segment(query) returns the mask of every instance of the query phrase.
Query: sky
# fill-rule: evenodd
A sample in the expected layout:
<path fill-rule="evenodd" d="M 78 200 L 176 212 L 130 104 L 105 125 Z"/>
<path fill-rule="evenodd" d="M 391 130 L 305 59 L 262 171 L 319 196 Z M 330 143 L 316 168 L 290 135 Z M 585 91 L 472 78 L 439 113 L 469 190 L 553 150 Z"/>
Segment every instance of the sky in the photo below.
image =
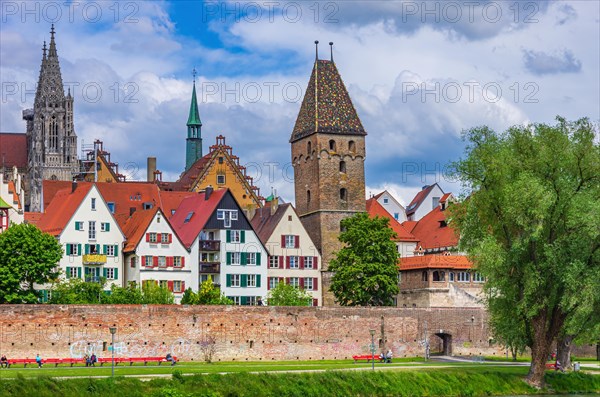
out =
<path fill-rule="evenodd" d="M 274 188 L 285 201 L 294 202 L 293 175 L 289 140 L 315 60 L 315 40 L 319 40 L 319 59 L 330 59 L 329 42 L 333 42 L 334 59 L 368 135 L 365 168 L 367 197 L 387 189 L 406 206 L 422 186 L 438 182 L 445 191 L 460 193 L 461 186 L 448 175 L 448 162 L 459 160 L 465 150 L 461 132 L 484 124 L 500 132 L 511 126 L 530 123 L 554 123 L 557 114 L 571 120 L 586 117 L 598 124 L 600 117 L 600 1 L 240 1 L 28 1 L 0 1 L 0 132 L 26 132 L 21 110 L 32 107 L 39 73 L 44 39 L 49 42 L 51 22 L 55 24 L 57 48 L 64 83 L 74 96 L 74 123 L 80 146 L 99 139 L 129 179 L 144 180 L 147 156 L 155 156 L 164 181 L 175 181 L 184 169 L 186 126 L 195 68 L 205 154 L 218 135 L 223 135 L 266 198 Z"/>

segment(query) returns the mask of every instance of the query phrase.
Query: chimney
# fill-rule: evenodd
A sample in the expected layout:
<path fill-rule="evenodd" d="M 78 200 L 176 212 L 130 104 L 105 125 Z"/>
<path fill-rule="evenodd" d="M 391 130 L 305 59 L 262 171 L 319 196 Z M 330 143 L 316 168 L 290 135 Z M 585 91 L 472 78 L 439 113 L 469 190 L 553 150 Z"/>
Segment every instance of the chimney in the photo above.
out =
<path fill-rule="evenodd" d="M 147 160 L 147 182 L 154 182 L 156 167 L 156 157 L 148 157 Z"/>
<path fill-rule="evenodd" d="M 77 189 L 77 181 L 72 181 L 72 193 L 76 191 L 75 190 Z"/>
<path fill-rule="evenodd" d="M 209 200 L 210 197 L 213 191 L 213 189 L 212 185 L 208 185 L 205 190 L 205 200 Z"/>
<path fill-rule="evenodd" d="M 272 217 L 278 209 L 278 201 L 279 201 L 278 197 L 274 197 L 270 203 L 270 211 Z"/>
<path fill-rule="evenodd" d="M 249 220 L 251 221 L 254 217 L 256 213 L 256 207 L 253 205 L 249 205 L 247 209 L 247 215 Z"/>

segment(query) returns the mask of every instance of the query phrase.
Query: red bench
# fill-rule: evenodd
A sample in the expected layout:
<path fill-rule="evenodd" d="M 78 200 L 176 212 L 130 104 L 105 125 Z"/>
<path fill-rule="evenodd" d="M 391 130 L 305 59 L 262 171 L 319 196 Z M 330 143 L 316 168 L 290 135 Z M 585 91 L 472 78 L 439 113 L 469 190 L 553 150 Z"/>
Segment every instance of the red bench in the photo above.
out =
<path fill-rule="evenodd" d="M 121 363 L 129 363 L 131 367 L 135 362 L 143 362 L 145 366 L 149 362 L 156 362 L 160 365 L 164 362 L 168 362 L 164 356 L 158 357 L 114 357 L 115 366 Z M 41 360 L 43 364 L 54 364 L 56 368 L 60 364 L 70 364 L 71 368 L 75 364 L 85 364 L 85 360 L 82 358 L 49 358 Z M 23 364 L 25 368 L 29 364 L 36 364 L 36 359 L 8 359 L 8 366 Z M 97 362 L 102 366 L 106 363 L 111 364 L 113 359 L 110 357 L 105 357 L 101 358 L 97 358 Z M 174 363 L 178 361 L 177 357 L 173 356 Z"/>
<path fill-rule="evenodd" d="M 19 364 L 23 364 L 25 368 L 28 364 L 36 364 L 36 360 L 34 359 L 9 359 L 8 362 L 8 367 L 10 367 L 12 365 Z"/>
<path fill-rule="evenodd" d="M 135 362 L 143 362 L 146 367 L 148 362 L 157 362 L 160 366 L 163 362 L 167 362 L 166 358 L 162 356 L 158 357 L 125 357 L 127 358 L 119 357 L 115 357 L 115 365 L 118 365 L 120 363 L 127 363 L 127 362 L 131 365 Z M 104 363 L 112 364 L 112 358 L 108 357 L 103 358 L 98 358 L 98 361 L 102 367 Z M 177 357 L 173 356 L 174 362 L 178 362 Z"/>
<path fill-rule="evenodd" d="M 358 362 L 356 361 L 366 360 L 366 362 L 376 361 L 380 361 L 380 356 L 378 355 L 356 355 L 351 357 L 354 359 L 354 363 Z"/>

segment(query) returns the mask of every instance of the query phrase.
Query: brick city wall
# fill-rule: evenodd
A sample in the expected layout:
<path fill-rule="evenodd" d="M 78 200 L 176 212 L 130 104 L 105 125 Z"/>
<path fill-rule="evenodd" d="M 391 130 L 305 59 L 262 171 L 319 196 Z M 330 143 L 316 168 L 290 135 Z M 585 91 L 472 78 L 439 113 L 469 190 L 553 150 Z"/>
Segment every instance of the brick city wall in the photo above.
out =
<path fill-rule="evenodd" d="M 216 350 L 214 361 L 342 359 L 358 354 L 369 354 L 370 329 L 376 329 L 375 340 L 378 345 L 381 338 L 382 322 L 385 342 L 381 349 L 391 348 L 395 357 L 424 355 L 423 339 L 427 329 L 432 353 L 442 350 L 442 340 L 435 333 L 451 335 L 452 353 L 456 355 L 503 354 L 501 347 L 491 344 L 486 312 L 480 309 L 412 308 L 246 307 L 233 306 L 115 305 L 2 305 L 0 316 L 0 353 L 15 358 L 33 358 L 38 352 L 44 357 L 78 357 L 94 352 L 100 357 L 111 357 L 111 336 L 108 328 L 116 325 L 115 356 L 161 356 L 170 352 L 184 360 L 202 360 L 207 340 L 214 337 Z"/>

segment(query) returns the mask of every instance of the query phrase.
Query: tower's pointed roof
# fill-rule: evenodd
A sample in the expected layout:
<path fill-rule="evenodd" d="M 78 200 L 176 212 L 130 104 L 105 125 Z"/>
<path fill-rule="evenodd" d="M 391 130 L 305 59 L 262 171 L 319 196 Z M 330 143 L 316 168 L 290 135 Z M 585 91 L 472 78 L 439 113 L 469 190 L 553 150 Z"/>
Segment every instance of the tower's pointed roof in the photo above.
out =
<path fill-rule="evenodd" d="M 366 135 L 364 128 L 351 101 L 350 97 L 334 62 L 329 60 L 320 60 L 316 59 L 312 73 L 290 140 L 292 142 L 318 132 L 322 133 L 352 135 Z"/>
<path fill-rule="evenodd" d="M 51 34 L 51 38 L 47 55 L 46 54 L 46 46 L 44 42 L 43 56 L 37 88 L 35 101 L 38 102 L 47 100 L 49 102 L 61 101 L 65 99 L 64 90 L 60 68 L 56 47 L 54 26 L 52 23 Z"/>
<path fill-rule="evenodd" d="M 187 123 L 188 126 L 195 125 L 203 126 L 202 125 L 202 124 L 199 113 L 196 94 L 195 82 L 194 81 L 193 88 L 192 97 L 190 107 L 189 115 Z"/>

